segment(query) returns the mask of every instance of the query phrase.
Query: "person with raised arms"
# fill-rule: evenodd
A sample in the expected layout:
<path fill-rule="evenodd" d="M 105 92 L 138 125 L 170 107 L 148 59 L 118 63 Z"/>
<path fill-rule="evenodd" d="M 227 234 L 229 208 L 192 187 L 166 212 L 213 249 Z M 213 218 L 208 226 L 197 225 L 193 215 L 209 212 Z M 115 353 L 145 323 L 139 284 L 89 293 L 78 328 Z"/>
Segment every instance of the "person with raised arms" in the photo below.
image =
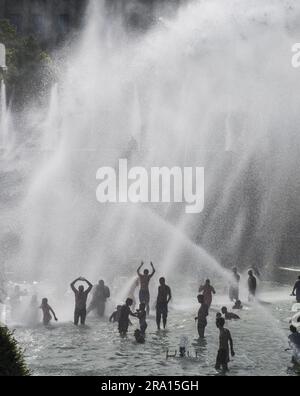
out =
<path fill-rule="evenodd" d="M 48 304 L 48 300 L 47 298 L 43 298 L 42 301 L 40 308 L 42 310 L 43 314 L 43 322 L 44 326 L 48 326 L 50 323 L 52 319 L 51 313 L 52 314 L 56 322 L 58 320 L 54 311 L 50 305 Z"/>
<path fill-rule="evenodd" d="M 87 311 L 86 307 L 87 301 L 88 296 L 91 291 L 93 287 L 93 286 L 87 279 L 80 277 L 79 277 L 72 282 L 70 286 L 75 295 L 75 304 L 74 319 L 74 323 L 77 327 L 80 319 L 80 321 L 81 325 L 85 325 Z M 89 287 L 85 290 L 83 285 L 79 285 L 78 290 L 75 286 L 75 284 L 80 281 L 87 282 L 88 286 Z"/>
<path fill-rule="evenodd" d="M 146 307 L 147 314 L 149 315 L 150 309 L 150 300 L 149 283 L 151 279 L 154 275 L 156 271 L 155 270 L 153 263 L 151 261 L 152 273 L 150 274 L 148 269 L 144 269 L 143 275 L 140 271 L 144 264 L 143 261 L 139 267 L 138 266 L 137 273 L 139 277 L 140 285 L 139 297 L 140 303 L 144 303 Z"/>

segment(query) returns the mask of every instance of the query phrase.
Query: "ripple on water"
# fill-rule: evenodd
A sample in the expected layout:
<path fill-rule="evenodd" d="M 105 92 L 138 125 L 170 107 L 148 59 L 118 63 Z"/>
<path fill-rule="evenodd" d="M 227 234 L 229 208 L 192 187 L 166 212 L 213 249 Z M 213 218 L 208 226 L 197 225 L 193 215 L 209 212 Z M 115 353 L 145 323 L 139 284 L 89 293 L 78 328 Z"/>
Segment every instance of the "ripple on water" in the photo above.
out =
<path fill-rule="evenodd" d="M 206 339 L 199 342 L 197 335 L 197 330 L 194 320 L 195 312 L 178 312 L 174 311 L 170 314 L 168 331 L 156 331 L 154 318 L 150 318 L 146 342 L 143 346 L 135 342 L 133 335 L 136 325 L 132 326 L 129 331 L 128 337 L 120 339 L 116 326 L 93 319 L 89 319 L 89 326 L 82 328 L 76 328 L 70 323 L 57 324 L 51 329 L 40 327 L 33 329 L 18 328 L 15 333 L 25 350 L 27 362 L 35 375 L 117 375 L 220 375 L 213 369 L 218 346 L 218 333 L 215 327 L 215 313 L 209 316 Z M 290 313 L 290 303 L 285 303 L 265 306 L 263 310 L 253 306 L 251 310 L 245 310 L 240 313 L 242 320 L 226 324 L 232 332 L 235 346 L 236 355 L 230 364 L 230 375 L 296 375 L 294 371 L 290 369 L 290 354 L 284 351 L 287 346 L 288 324 L 286 320 Z M 198 353 L 197 359 L 166 358 L 166 349 L 173 353 L 178 347 L 180 338 L 183 334 L 189 337 L 191 353 L 194 357 Z M 266 308 L 274 317 L 271 323 L 265 313 Z"/>

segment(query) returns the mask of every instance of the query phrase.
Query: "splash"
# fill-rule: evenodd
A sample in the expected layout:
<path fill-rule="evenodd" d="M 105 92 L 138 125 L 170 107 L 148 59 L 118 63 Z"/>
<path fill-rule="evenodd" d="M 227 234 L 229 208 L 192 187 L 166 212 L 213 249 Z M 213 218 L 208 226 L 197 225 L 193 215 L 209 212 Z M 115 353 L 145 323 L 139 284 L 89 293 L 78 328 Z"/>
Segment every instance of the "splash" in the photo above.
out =
<path fill-rule="evenodd" d="M 227 279 L 226 269 L 234 265 L 244 269 L 254 264 L 271 272 L 276 264 L 280 248 L 279 243 L 293 216 L 298 195 L 288 182 L 292 178 L 299 180 L 294 168 L 298 161 L 298 95 L 292 94 L 299 78 L 290 65 L 290 49 L 296 29 L 293 16 L 300 13 L 300 8 L 296 1 L 265 1 L 263 7 L 260 1 L 196 1 L 183 6 L 172 19 L 158 13 L 156 22 L 147 32 L 137 34 L 125 29 L 117 16 L 107 15 L 102 1 L 91 1 L 87 13 L 85 29 L 66 56 L 66 66 L 53 89 L 35 146 L 39 154 L 31 158 L 26 157 L 31 171 L 25 186 L 26 195 L 18 207 L 21 248 L 11 266 L 27 278 L 55 280 L 63 284 L 80 274 L 95 280 L 104 273 L 109 282 L 116 276 L 131 276 L 142 259 L 156 263 L 160 272 L 176 279 L 193 279 L 196 274 Z M 96 170 L 103 166 L 115 167 L 120 158 L 127 158 L 131 164 L 148 168 L 155 166 L 204 166 L 206 175 L 205 198 L 205 212 L 199 215 L 187 215 L 182 206 L 174 204 L 131 205 L 127 204 L 98 204 L 96 198 Z"/>

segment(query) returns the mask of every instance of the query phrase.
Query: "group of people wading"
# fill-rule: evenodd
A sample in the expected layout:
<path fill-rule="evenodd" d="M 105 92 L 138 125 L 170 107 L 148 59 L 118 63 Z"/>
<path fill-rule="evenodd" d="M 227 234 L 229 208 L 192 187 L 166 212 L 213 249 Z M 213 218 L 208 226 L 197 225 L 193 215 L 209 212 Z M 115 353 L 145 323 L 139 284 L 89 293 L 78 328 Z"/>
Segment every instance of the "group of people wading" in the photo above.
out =
<path fill-rule="evenodd" d="M 131 311 L 134 303 L 133 298 L 128 297 L 124 305 L 119 305 L 114 313 L 110 317 L 110 322 L 118 322 L 118 328 L 121 335 L 124 336 L 127 334 L 130 323 L 129 317 L 131 316 L 139 319 L 140 329 L 136 334 L 141 340 L 144 336 L 147 328 L 147 317 L 150 311 L 150 300 L 149 283 L 155 273 L 155 269 L 153 263 L 151 262 L 152 273 L 147 269 L 141 272 L 144 262 L 137 268 L 138 280 L 134 282 L 135 286 L 140 285 L 139 298 L 140 304 L 136 312 Z M 89 295 L 93 288 L 93 284 L 84 278 L 80 277 L 72 282 L 70 286 L 75 296 L 74 324 L 77 326 L 78 324 L 85 325 L 86 317 L 91 311 L 95 311 L 99 317 L 103 317 L 105 313 L 106 300 L 110 297 L 110 291 L 102 279 L 95 287 L 89 308 L 87 308 L 87 300 Z M 162 324 L 164 329 L 166 329 L 168 313 L 168 305 L 172 297 L 170 286 L 166 285 L 165 278 L 160 277 L 156 305 L 156 318 L 157 328 L 160 329 Z M 43 309 L 44 315 L 44 324 L 49 324 L 49 315 L 51 311 L 56 321 L 57 319 L 53 310 L 50 306 Z M 85 289 L 83 285 L 76 287 L 76 283 L 80 281 L 86 283 L 88 287 Z M 129 293 L 133 294 L 133 290 Z"/>
<path fill-rule="evenodd" d="M 118 323 L 118 329 L 121 336 L 126 336 L 130 323 L 130 316 L 139 320 L 139 327 L 134 334 L 137 342 L 144 343 L 147 326 L 147 317 L 150 311 L 150 297 L 149 284 L 156 271 L 151 261 L 151 272 L 147 269 L 142 270 L 144 262 L 137 269 L 137 277 L 133 282 L 124 305 L 118 305 L 116 310 L 110 317 L 109 321 Z M 102 279 L 94 287 L 91 282 L 82 277 L 78 277 L 70 285 L 75 297 L 74 325 L 85 325 L 87 315 L 93 310 L 99 318 L 104 317 L 107 300 L 110 296 L 110 290 Z M 219 331 L 219 346 L 215 369 L 228 370 L 228 363 L 230 359 L 230 354 L 234 357 L 233 341 L 229 330 L 225 328 L 225 321 L 241 319 L 236 313 L 228 311 L 227 307 L 222 307 L 220 312 L 216 313 L 216 326 Z M 204 339 L 207 323 L 207 317 L 216 291 L 208 278 L 204 284 L 199 287 L 197 299 L 200 306 L 196 319 L 199 339 Z M 159 281 L 158 292 L 156 300 L 156 319 L 157 329 L 166 328 L 168 315 L 168 306 L 172 296 L 171 288 L 166 283 L 165 277 L 161 277 Z M 239 293 L 241 277 L 238 272 L 237 268 L 233 268 L 230 278 L 229 287 L 229 300 L 234 303 L 232 309 L 239 310 L 243 308 Z M 31 307 L 35 312 L 38 307 L 43 311 L 43 325 L 49 325 L 52 319 L 58 320 L 54 311 L 48 302 L 48 298 L 43 298 L 42 304 L 38 306 L 37 296 L 32 296 Z M 257 280 L 255 275 L 259 275 L 258 271 L 248 270 L 248 301 L 254 301 L 257 287 Z M 23 292 L 17 285 L 13 294 L 10 298 L 12 310 L 17 309 L 22 295 L 27 295 L 27 291 Z M 300 303 L 300 276 L 293 289 L 292 294 Z M 299 344 L 299 334 L 294 326 L 291 326 L 291 332 L 290 339 Z M 139 286 L 139 307 L 134 311 L 135 303 L 135 289 Z M 92 291 L 91 303 L 87 306 L 87 299 Z M 86 283 L 86 289 L 83 284 L 76 286 L 80 282 Z"/>

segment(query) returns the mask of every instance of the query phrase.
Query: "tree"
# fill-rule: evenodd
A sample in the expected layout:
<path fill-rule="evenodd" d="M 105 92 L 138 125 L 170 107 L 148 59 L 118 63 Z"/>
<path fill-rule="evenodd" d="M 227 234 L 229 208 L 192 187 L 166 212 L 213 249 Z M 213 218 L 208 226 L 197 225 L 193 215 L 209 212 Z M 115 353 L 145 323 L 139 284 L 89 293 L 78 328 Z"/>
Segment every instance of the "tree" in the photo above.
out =
<path fill-rule="evenodd" d="M 32 36 L 25 37 L 21 36 L 11 24 L 6 20 L 0 20 L 0 42 L 6 46 L 7 58 L 7 65 L 8 69 L 6 79 L 9 94 L 13 96 L 13 104 L 17 107 L 21 107 L 25 104 L 33 100 L 41 100 L 52 84 L 55 77 L 54 64 L 48 53 L 42 50 L 37 40 Z"/>
<path fill-rule="evenodd" d="M 17 342 L 13 336 L 13 333 L 9 331 L 7 327 L 0 327 L 0 376 L 29 376 L 30 372 L 26 365 L 24 358 L 23 353 Z"/>

